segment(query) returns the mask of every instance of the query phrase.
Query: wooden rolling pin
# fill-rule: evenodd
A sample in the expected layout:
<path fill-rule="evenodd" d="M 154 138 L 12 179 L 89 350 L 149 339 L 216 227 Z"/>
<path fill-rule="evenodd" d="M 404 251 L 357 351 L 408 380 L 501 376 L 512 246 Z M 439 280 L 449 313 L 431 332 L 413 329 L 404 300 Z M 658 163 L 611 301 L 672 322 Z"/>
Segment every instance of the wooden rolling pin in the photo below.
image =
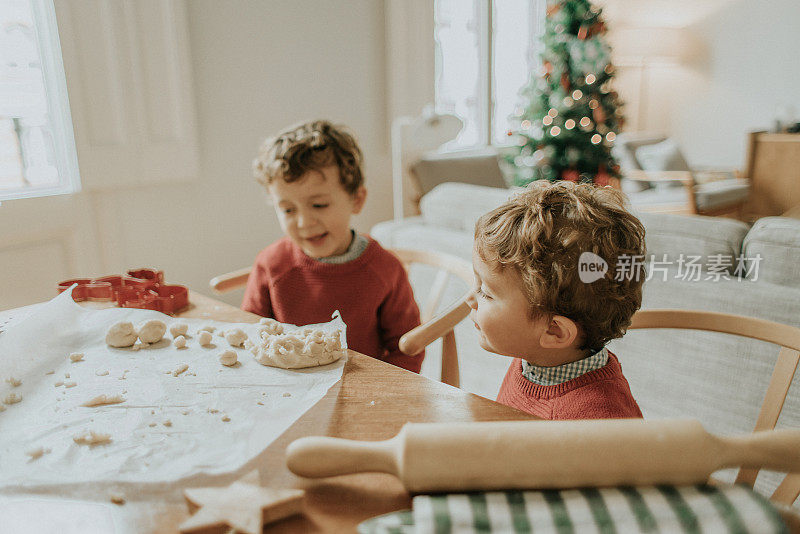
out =
<path fill-rule="evenodd" d="M 287 449 L 287 465 L 292 472 L 303 477 L 316 478 L 363 472 L 383 472 L 396 475 L 410 492 L 554 488 L 598 486 L 668 484 L 680 485 L 704 483 L 715 470 L 731 467 L 765 468 L 786 472 L 800 472 L 800 430 L 765 431 L 736 437 L 721 437 L 710 434 L 696 420 L 625 420 L 547 421 L 406 424 L 393 439 L 369 442 L 324 437 L 305 437 L 292 442 Z"/>

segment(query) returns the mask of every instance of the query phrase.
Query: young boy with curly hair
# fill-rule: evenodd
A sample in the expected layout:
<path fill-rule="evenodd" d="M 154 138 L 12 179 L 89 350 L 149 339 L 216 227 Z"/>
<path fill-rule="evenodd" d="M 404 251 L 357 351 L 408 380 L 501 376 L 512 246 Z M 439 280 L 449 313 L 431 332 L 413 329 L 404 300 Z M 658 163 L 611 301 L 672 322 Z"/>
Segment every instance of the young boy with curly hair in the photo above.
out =
<path fill-rule="evenodd" d="M 529 188 L 496 209 L 482 216 L 476 224 L 473 256 L 476 290 L 470 298 L 471 318 L 480 333 L 480 346 L 491 352 L 514 357 L 500 389 L 497 401 L 545 419 L 578 419 L 643 417 L 616 358 L 604 345 L 624 334 L 641 302 L 644 277 L 641 259 L 645 253 L 644 229 L 640 221 L 624 209 L 622 193 L 610 188 L 601 188 L 587 184 L 534 182 Z M 599 277 L 585 267 L 593 262 L 601 268 Z M 618 262 L 625 262 L 624 276 L 617 276 Z M 606 262 L 608 270 L 603 274 L 600 258 Z"/>
<path fill-rule="evenodd" d="M 420 324 L 420 316 L 405 269 L 397 258 L 369 237 L 358 233 L 351 228 L 351 217 L 361 211 L 366 198 L 362 168 L 362 153 L 352 135 L 344 128 L 325 121 L 313 121 L 292 127 L 265 141 L 253 165 L 255 178 L 267 188 L 285 236 L 259 253 L 249 276 L 241 309 L 283 322 L 301 325 L 329 321 L 333 311 L 338 309 L 347 327 L 347 340 L 349 348 L 414 372 L 419 372 L 425 352 L 410 357 L 399 351 L 398 344 L 401 336 Z"/>

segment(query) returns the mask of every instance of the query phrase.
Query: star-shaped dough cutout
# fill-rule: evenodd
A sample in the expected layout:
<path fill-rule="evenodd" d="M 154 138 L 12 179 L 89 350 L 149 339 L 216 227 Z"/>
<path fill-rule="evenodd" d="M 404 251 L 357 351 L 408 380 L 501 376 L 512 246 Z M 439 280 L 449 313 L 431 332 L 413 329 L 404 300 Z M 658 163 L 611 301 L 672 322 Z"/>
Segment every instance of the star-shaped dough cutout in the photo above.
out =
<path fill-rule="evenodd" d="M 180 525 L 180 533 L 193 534 L 227 531 L 226 526 L 246 534 L 261 534 L 263 525 L 302 512 L 303 490 L 276 490 L 258 486 L 258 471 L 254 471 L 243 478 L 226 487 L 189 488 L 183 492 L 191 510 L 200 509 Z"/>

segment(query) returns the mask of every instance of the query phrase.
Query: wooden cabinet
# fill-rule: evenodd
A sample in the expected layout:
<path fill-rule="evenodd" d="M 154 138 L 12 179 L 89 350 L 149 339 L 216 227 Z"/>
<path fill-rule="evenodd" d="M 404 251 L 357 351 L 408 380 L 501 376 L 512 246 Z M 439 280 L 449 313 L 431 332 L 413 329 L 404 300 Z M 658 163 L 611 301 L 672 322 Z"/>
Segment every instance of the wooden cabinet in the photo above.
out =
<path fill-rule="evenodd" d="M 745 172 L 751 183 L 752 189 L 746 211 L 749 219 L 767 216 L 780 215 L 786 212 L 800 207 L 800 134 L 751 132 L 749 142 L 747 167 Z"/>

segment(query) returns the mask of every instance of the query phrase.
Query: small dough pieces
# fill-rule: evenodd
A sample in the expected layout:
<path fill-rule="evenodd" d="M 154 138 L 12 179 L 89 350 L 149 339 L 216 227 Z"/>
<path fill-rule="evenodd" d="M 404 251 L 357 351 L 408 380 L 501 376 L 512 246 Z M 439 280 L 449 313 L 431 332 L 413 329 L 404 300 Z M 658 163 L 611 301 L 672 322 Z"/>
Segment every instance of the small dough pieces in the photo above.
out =
<path fill-rule="evenodd" d="M 176 377 L 178 376 L 187 370 L 188 370 L 189 366 L 188 364 L 184 363 L 180 365 L 172 372 L 172 375 Z"/>
<path fill-rule="evenodd" d="M 203 330 L 198 333 L 198 342 L 201 346 L 205 346 L 210 345 L 213 337 L 211 333 L 207 331 Z"/>
<path fill-rule="evenodd" d="M 7 377 L 5 381 L 13 387 L 19 387 L 22 383 L 22 381 L 12 376 L 13 377 Z"/>
<path fill-rule="evenodd" d="M 341 358 L 346 353 L 342 348 L 339 331 L 327 333 L 319 330 L 305 329 L 291 334 L 273 335 L 263 336 L 261 345 L 253 349 L 256 360 L 263 365 L 291 369 L 303 368 L 330 364 Z"/>
<path fill-rule="evenodd" d="M 36 460 L 42 457 L 43 455 L 51 452 L 51 449 L 43 447 L 39 447 L 28 451 L 24 453 L 30 457 L 31 461 Z"/>
<path fill-rule="evenodd" d="M 74 363 L 77 362 L 82 361 L 84 357 L 84 353 L 71 353 L 69 356 L 70 361 Z"/>
<path fill-rule="evenodd" d="M 14 393 L 10 393 L 3 399 L 3 403 L 7 405 L 12 405 L 21 402 L 22 398 L 22 396 Z"/>
<path fill-rule="evenodd" d="M 110 395 L 102 394 L 82 404 L 81 406 L 86 407 L 93 407 L 105 405 L 116 404 L 124 402 L 125 398 L 120 395 Z"/>
<path fill-rule="evenodd" d="M 160 342 L 166 331 L 166 324 L 159 320 L 149 320 L 140 326 L 138 336 L 142 342 L 150 344 Z"/>
<path fill-rule="evenodd" d="M 80 434 L 73 436 L 73 440 L 76 444 L 83 445 L 88 445 L 90 446 L 108 443 L 111 441 L 111 435 L 90 430 Z"/>
<path fill-rule="evenodd" d="M 118 322 L 110 327 L 106 335 L 105 341 L 109 346 L 119 348 L 128 347 L 132 346 L 137 341 L 138 335 L 131 322 Z"/>
<path fill-rule="evenodd" d="M 234 365 L 238 362 L 238 357 L 235 351 L 231 350 L 226 350 L 219 355 L 219 360 L 221 364 L 229 367 Z"/>
<path fill-rule="evenodd" d="M 187 340 L 186 339 L 183 335 L 180 335 L 173 339 L 173 344 L 177 349 L 185 348 L 187 344 Z"/>
<path fill-rule="evenodd" d="M 230 345 L 234 347 L 243 347 L 244 343 L 248 338 L 245 332 L 240 329 L 232 329 L 226 332 L 225 338 Z"/>
<path fill-rule="evenodd" d="M 170 324 L 169 330 L 171 335 L 175 338 L 179 336 L 185 336 L 188 331 L 188 324 L 181 322 L 177 323 Z"/>

